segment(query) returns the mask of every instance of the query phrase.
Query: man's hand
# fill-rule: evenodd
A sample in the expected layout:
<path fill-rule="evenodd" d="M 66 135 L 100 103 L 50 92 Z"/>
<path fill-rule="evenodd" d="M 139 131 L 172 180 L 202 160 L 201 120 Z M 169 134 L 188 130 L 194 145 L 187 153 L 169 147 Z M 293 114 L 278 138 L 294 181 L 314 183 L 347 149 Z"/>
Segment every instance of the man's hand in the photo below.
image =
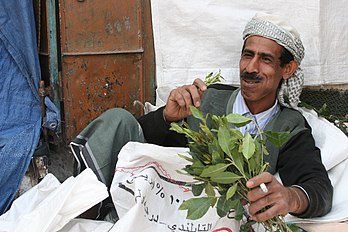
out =
<path fill-rule="evenodd" d="M 249 212 L 253 220 L 261 222 L 265 221 L 275 216 L 280 215 L 284 216 L 288 213 L 294 213 L 298 214 L 303 212 L 307 209 L 308 205 L 308 201 L 307 197 L 304 192 L 300 189 L 296 187 L 285 187 L 277 181 L 275 177 L 269 173 L 265 172 L 251 179 L 246 183 L 247 187 L 252 189 L 248 194 L 248 198 L 250 202 Z M 267 191 L 263 191 L 259 186 L 263 183 L 266 185 Z"/>
<path fill-rule="evenodd" d="M 167 101 L 167 103 L 163 112 L 165 120 L 169 123 L 179 121 L 191 115 L 190 106 L 192 105 L 199 108 L 201 101 L 201 97 L 203 93 L 207 88 L 206 84 L 200 79 L 195 79 L 192 85 L 186 85 L 177 88 L 171 91 Z"/>

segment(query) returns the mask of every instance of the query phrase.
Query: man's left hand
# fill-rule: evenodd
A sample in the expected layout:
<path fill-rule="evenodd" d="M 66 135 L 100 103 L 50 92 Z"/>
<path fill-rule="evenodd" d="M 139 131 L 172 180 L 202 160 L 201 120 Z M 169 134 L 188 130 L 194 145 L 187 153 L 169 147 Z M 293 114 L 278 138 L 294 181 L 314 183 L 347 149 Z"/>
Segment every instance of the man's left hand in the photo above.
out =
<path fill-rule="evenodd" d="M 277 180 L 273 175 L 267 172 L 265 172 L 251 179 L 246 183 L 247 187 L 252 189 L 247 196 L 249 200 L 250 204 L 249 208 L 249 212 L 253 220 L 261 222 L 265 221 L 275 216 L 282 215 L 284 216 L 290 212 L 293 213 L 301 213 L 305 211 L 308 205 L 308 201 L 306 196 L 304 192 L 300 189 L 296 187 L 285 187 L 280 183 Z M 259 186 L 263 183 L 266 185 L 267 191 L 262 190 Z"/>

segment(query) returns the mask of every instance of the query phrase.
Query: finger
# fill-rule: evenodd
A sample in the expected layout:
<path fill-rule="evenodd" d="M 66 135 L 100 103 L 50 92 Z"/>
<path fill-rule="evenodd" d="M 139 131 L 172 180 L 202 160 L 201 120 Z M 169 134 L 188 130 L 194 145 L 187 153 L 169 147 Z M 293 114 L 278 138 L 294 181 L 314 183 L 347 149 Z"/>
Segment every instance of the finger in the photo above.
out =
<path fill-rule="evenodd" d="M 263 222 L 269 219 L 274 217 L 275 216 L 274 212 L 273 207 L 271 207 L 261 212 L 260 210 L 260 212 L 256 214 L 252 214 L 252 219 L 259 222 Z"/>
<path fill-rule="evenodd" d="M 275 204 L 274 199 L 273 201 L 270 195 L 266 195 L 268 196 L 263 196 L 263 197 L 258 199 L 258 200 L 251 202 L 249 206 L 249 212 L 251 215 L 255 215 L 260 211 L 269 206 L 271 206 Z"/>
<path fill-rule="evenodd" d="M 193 85 L 195 85 L 200 91 L 204 92 L 207 88 L 207 87 L 204 81 L 198 78 L 194 80 Z"/>
<path fill-rule="evenodd" d="M 188 86 L 183 86 L 171 91 L 169 99 L 170 100 L 174 102 L 180 107 L 184 108 L 188 108 L 188 105 L 192 105 L 192 98 L 190 93 L 188 89 L 191 87 L 187 85 Z M 195 87 L 192 88 L 196 89 Z M 196 91 L 197 93 L 197 90 Z"/>
<path fill-rule="evenodd" d="M 252 215 L 252 219 L 259 222 L 263 222 L 276 216 L 280 215 L 284 216 L 288 213 L 287 212 L 283 212 L 282 207 L 279 205 L 272 205 L 272 206 L 265 209 L 262 211 L 257 212 L 259 213 L 253 214 Z"/>
<path fill-rule="evenodd" d="M 192 85 L 188 87 L 187 90 L 189 94 L 187 97 L 188 98 L 187 100 L 191 102 L 192 102 L 195 107 L 199 107 L 200 105 L 201 99 L 201 95 L 200 90 L 194 85 Z"/>
<path fill-rule="evenodd" d="M 247 193 L 248 200 L 251 202 L 254 202 L 260 199 L 273 192 L 271 186 L 265 184 L 266 188 L 267 188 L 267 192 L 264 191 L 258 186 L 254 188 Z"/>
<path fill-rule="evenodd" d="M 283 186 L 282 188 L 284 189 L 279 188 L 275 185 L 276 186 L 271 186 L 271 193 L 263 196 L 255 201 L 251 202 L 249 207 L 249 211 L 252 216 L 256 215 L 263 212 L 266 208 L 272 208 L 269 212 L 271 216 L 280 215 L 284 215 L 288 213 L 289 211 L 289 198 L 290 198 L 286 191 L 283 191 L 287 189 Z M 259 194 L 259 196 L 261 195 L 263 194 Z"/>
<path fill-rule="evenodd" d="M 248 181 L 247 180 L 246 186 L 249 188 L 253 188 L 258 187 L 263 183 L 265 184 L 270 182 L 272 181 L 274 177 L 270 173 L 266 172 L 264 172 L 252 178 Z"/>
<path fill-rule="evenodd" d="M 193 106 L 193 98 L 192 94 L 196 94 L 197 95 L 197 89 L 193 86 L 185 86 L 184 88 L 180 89 L 178 98 L 180 99 L 180 106 L 186 109 L 187 110 L 189 110 L 189 108 L 192 104 Z M 194 93 L 195 91 L 196 93 Z"/>

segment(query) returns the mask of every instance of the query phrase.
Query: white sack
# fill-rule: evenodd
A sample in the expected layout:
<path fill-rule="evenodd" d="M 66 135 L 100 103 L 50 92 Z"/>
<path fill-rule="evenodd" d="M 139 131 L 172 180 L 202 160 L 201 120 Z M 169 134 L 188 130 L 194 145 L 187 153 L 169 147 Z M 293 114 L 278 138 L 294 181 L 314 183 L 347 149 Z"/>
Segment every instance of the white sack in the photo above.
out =
<path fill-rule="evenodd" d="M 315 140 L 316 146 L 320 148 L 321 150 L 322 161 L 328 173 L 330 179 L 334 187 L 333 204 L 332 210 L 326 215 L 320 218 L 300 219 L 289 215 L 286 219 L 291 222 L 298 223 L 314 223 L 339 222 L 348 220 L 348 172 L 346 171 L 348 167 L 348 137 L 341 131 L 331 123 L 325 119 L 317 116 L 317 113 L 313 110 L 309 110 L 305 108 L 301 108 L 299 109 L 310 125 L 312 129 L 312 133 Z"/>
<path fill-rule="evenodd" d="M 299 110 L 306 119 L 312 129 L 312 134 L 314 138 L 316 146 L 321 150 L 322 161 L 326 169 L 327 170 L 331 170 L 335 166 L 345 160 L 348 156 L 348 138 L 340 129 L 335 126 L 330 122 L 324 118 L 318 117 L 316 112 L 314 110 L 310 110 L 303 107 L 299 108 Z"/>
<path fill-rule="evenodd" d="M 194 197 L 189 188 L 184 186 L 184 183 L 192 181 L 191 177 L 177 173 L 176 171 L 184 167 L 187 163 L 184 159 L 179 157 L 177 153 L 184 154 L 189 150 L 186 148 L 170 148 L 149 144 L 130 142 L 124 146 L 120 152 L 115 174 L 110 192 L 117 211 L 120 218 L 111 231 L 133 232 L 135 231 L 150 232 L 159 231 L 163 232 L 167 231 L 171 232 L 180 231 L 211 231 L 215 229 L 218 231 L 225 231 L 224 228 L 229 228 L 236 232 L 239 227 L 239 223 L 232 219 L 218 217 L 215 209 L 210 208 L 208 212 L 203 218 L 196 220 L 190 220 L 186 219 L 187 211 L 177 210 L 183 200 Z"/>
<path fill-rule="evenodd" d="M 9 211 L 0 216 L 0 232 L 38 232 L 53 232 L 59 230 L 71 220 L 104 199 L 108 197 L 107 187 L 102 182 L 98 181 L 95 175 L 90 169 L 86 169 L 76 177 L 70 177 L 61 184 L 54 175 L 49 174 L 37 185 L 32 188 L 15 200 Z"/>

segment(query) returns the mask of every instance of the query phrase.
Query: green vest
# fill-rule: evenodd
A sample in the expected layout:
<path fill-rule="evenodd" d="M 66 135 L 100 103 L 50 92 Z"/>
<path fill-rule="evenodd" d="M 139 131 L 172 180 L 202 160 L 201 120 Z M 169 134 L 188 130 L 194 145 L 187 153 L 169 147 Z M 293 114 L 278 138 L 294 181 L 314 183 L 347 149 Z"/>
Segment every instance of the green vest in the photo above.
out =
<path fill-rule="evenodd" d="M 203 94 L 200 110 L 203 112 L 203 116 L 207 114 L 220 116 L 225 115 L 232 113 L 233 105 L 235 101 L 239 89 L 235 90 L 234 91 L 231 86 L 231 90 L 222 90 L 210 88 Z M 289 131 L 290 135 L 289 140 L 295 135 L 301 131 L 306 130 L 305 124 L 305 120 L 301 113 L 293 109 L 281 107 L 281 109 L 266 126 L 264 130 L 267 131 L 282 132 Z M 269 142 L 266 141 L 266 145 L 269 155 L 264 157 L 264 160 L 270 164 L 268 171 L 273 174 L 277 171 L 276 168 L 279 152 L 280 149 Z M 191 116 L 187 120 L 188 123 L 193 130 L 198 131 L 199 129 L 199 120 Z"/>

